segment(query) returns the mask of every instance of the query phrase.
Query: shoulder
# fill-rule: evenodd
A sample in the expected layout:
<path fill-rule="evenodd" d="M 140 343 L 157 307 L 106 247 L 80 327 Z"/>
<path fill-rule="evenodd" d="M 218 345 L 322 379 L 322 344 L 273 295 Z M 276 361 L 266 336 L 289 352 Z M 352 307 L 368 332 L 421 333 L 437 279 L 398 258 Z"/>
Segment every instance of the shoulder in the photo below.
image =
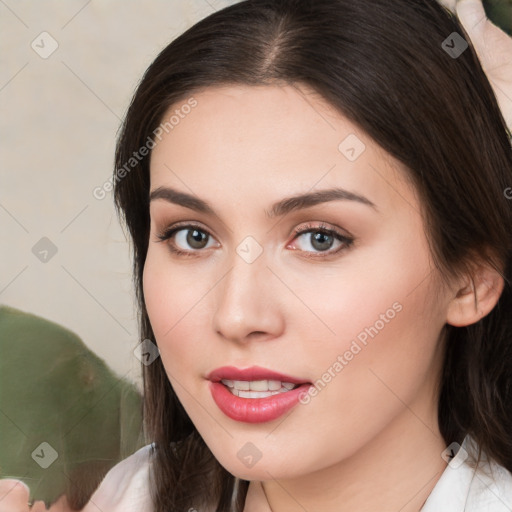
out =
<path fill-rule="evenodd" d="M 455 455 L 451 460 L 441 476 L 420 512 L 438 512 L 444 510 L 451 512 L 510 512 L 512 508 L 512 474 L 505 468 L 483 454 L 482 460 L 477 465 L 476 460 L 477 443 L 468 435 Z"/>
<path fill-rule="evenodd" d="M 475 470 L 473 476 L 468 496 L 469 512 L 475 511 L 504 512 L 508 512 L 512 510 L 512 474 L 506 468 L 491 460 L 486 460 L 482 466 Z"/>
<path fill-rule="evenodd" d="M 149 471 L 152 459 L 153 445 L 146 445 L 133 454 L 116 465 L 109 471 L 85 507 L 82 512 L 96 512 L 100 511 L 109 512 L 150 512 L 152 508 L 149 480 Z"/>

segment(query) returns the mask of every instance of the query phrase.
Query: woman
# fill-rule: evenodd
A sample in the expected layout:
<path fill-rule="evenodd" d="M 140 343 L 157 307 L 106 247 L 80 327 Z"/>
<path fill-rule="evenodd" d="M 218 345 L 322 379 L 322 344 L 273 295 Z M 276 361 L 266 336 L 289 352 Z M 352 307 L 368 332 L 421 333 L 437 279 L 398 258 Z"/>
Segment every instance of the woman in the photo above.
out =
<path fill-rule="evenodd" d="M 512 212 L 508 194 L 512 181 L 512 155 L 505 122 L 490 84 L 461 24 L 434 0 L 314 0 L 249 0 L 219 11 L 194 26 L 163 50 L 146 72 L 129 108 L 116 150 L 115 199 L 133 240 L 135 278 L 146 357 L 144 372 L 148 445 L 112 470 L 84 510 L 222 511 L 373 510 L 440 512 L 512 510 L 512 345 L 511 334 Z"/>

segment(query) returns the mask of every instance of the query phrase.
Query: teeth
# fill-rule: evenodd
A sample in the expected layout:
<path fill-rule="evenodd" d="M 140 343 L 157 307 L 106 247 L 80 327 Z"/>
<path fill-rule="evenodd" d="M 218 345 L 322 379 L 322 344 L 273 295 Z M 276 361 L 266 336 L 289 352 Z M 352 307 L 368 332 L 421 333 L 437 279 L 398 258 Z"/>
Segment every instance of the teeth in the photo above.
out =
<path fill-rule="evenodd" d="M 262 380 L 258 381 L 250 381 L 249 383 L 251 392 L 252 391 L 268 391 L 269 388 L 267 380 Z"/>
<path fill-rule="evenodd" d="M 258 398 L 265 398 L 273 395 L 271 394 L 273 393 L 266 391 L 268 392 L 250 391 L 239 391 L 239 392 L 238 396 L 244 398 L 253 398 L 251 399 Z"/>
<path fill-rule="evenodd" d="M 244 398 L 263 398 L 292 390 L 296 385 L 292 383 L 282 382 L 274 380 L 242 381 L 223 379 L 220 381 L 235 395 Z"/>
<path fill-rule="evenodd" d="M 269 380 L 268 383 L 268 389 L 272 391 L 278 390 L 281 389 L 282 383 L 279 381 L 273 380 Z"/>
<path fill-rule="evenodd" d="M 233 381 L 234 385 L 235 388 L 242 391 L 249 391 L 251 382 L 247 381 L 235 381 L 237 380 Z"/>

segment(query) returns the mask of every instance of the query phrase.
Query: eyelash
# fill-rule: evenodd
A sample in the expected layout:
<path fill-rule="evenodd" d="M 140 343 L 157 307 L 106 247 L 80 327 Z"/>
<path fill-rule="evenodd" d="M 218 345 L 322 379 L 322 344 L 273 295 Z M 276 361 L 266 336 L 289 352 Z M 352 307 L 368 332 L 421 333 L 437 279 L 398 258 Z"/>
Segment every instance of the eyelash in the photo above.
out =
<path fill-rule="evenodd" d="M 323 258 L 334 255 L 341 251 L 349 248 L 353 243 L 355 239 L 351 236 L 345 235 L 335 229 L 328 227 L 322 223 L 317 226 L 308 224 L 298 227 L 293 230 L 294 239 L 301 235 L 309 233 L 315 233 L 319 232 L 333 237 L 343 244 L 336 250 L 321 251 L 314 253 L 309 252 L 306 258 Z M 188 229 L 195 229 L 213 238 L 211 234 L 200 226 L 195 224 L 183 224 L 181 225 L 175 225 L 166 229 L 162 233 L 157 234 L 158 242 L 162 242 L 169 241 L 176 232 Z M 192 257 L 202 250 L 188 251 L 184 251 L 178 248 L 174 245 L 169 244 L 169 249 L 177 256 Z M 303 251 L 307 253 L 308 251 Z"/>
<path fill-rule="evenodd" d="M 312 252 L 303 251 L 306 253 L 305 258 L 327 258 L 349 248 L 354 243 L 354 237 L 342 234 L 341 232 L 333 228 L 329 228 L 323 223 L 317 226 L 308 223 L 308 224 L 293 229 L 294 239 L 301 235 L 309 233 L 319 233 L 326 234 L 333 237 L 342 243 L 339 248 L 335 250 L 322 251 L 311 253 Z"/>

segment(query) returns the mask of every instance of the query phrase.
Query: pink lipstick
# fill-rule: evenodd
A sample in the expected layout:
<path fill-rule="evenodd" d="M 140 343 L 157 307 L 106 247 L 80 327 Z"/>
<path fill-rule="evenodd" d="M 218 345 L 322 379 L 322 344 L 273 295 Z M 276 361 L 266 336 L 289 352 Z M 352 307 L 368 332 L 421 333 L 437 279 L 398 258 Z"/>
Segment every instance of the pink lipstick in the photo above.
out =
<path fill-rule="evenodd" d="M 304 380 L 272 371 L 267 369 L 255 366 L 245 369 L 225 366 L 212 371 L 207 377 L 210 382 L 210 389 L 213 399 L 221 411 L 233 420 L 248 423 L 260 423 L 275 420 L 287 412 L 297 404 L 302 393 L 306 392 L 312 384 Z"/>

